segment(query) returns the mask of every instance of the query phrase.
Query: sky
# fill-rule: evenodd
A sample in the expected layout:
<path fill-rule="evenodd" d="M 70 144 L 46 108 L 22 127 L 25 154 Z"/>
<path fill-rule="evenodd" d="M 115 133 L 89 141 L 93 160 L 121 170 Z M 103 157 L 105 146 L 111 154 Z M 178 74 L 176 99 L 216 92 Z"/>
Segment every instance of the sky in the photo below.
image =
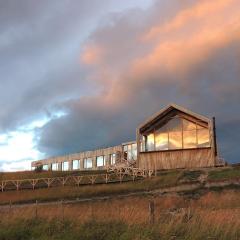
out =
<path fill-rule="evenodd" d="M 24 0 L 0 0 L 0 166 L 0 171 L 29 170 L 31 161 L 52 156 L 111 146 L 135 139 L 135 130 L 138 125 L 151 115 L 172 102 L 209 117 L 216 117 L 218 147 L 220 156 L 229 162 L 239 162 L 240 120 L 240 6 L 239 0 L 218 0 L 214 1 L 204 0 L 125 0 L 121 1 L 113 0 L 44 0 L 40 1 Z"/>

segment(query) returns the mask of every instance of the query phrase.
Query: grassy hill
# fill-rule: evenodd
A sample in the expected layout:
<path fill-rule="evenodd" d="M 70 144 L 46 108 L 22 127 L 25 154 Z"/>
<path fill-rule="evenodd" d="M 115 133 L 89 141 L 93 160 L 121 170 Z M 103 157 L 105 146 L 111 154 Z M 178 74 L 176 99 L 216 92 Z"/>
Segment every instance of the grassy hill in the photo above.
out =
<path fill-rule="evenodd" d="M 240 167 L 229 168 L 203 169 L 164 171 L 158 172 L 156 177 L 141 180 L 134 182 L 88 185 L 78 187 L 71 186 L 31 190 L 9 191 L 0 193 L 0 204 L 6 204 L 11 201 L 12 205 L 0 207 L 1 220 L 0 225 L 0 239 L 25 239 L 63 239 L 106 240 L 110 239 L 131 240 L 180 239 L 197 240 L 208 239 L 227 240 L 240 239 L 240 194 L 239 187 Z M 154 214 L 154 223 L 150 223 L 149 201 L 153 202 L 155 207 Z M 76 202 L 67 202 L 68 199 L 85 199 L 89 197 L 88 201 Z M 21 205 L 14 205 L 18 203 L 34 202 L 37 198 L 39 204 Z M 27 173 L 16 173 L 23 177 Z M 110 198 L 100 199 L 103 195 Z M 56 200 L 59 202 L 47 203 Z M 44 175 L 53 173 L 40 173 Z M 63 199 L 67 200 L 65 202 L 59 201 Z"/>

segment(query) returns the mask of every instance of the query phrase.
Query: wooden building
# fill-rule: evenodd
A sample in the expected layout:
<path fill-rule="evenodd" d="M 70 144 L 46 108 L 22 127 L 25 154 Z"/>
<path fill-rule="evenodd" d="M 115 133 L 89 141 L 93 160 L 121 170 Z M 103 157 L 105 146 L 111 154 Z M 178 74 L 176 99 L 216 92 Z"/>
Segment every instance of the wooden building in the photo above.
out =
<path fill-rule="evenodd" d="M 217 150 L 216 146 L 215 123 L 214 119 L 210 119 L 190 111 L 184 108 L 174 104 L 171 104 L 148 119 L 137 128 L 137 151 L 138 159 L 137 164 L 139 168 L 156 170 L 163 169 L 188 168 L 207 167 L 211 167 L 216 165 Z"/>
<path fill-rule="evenodd" d="M 183 168 L 209 167 L 216 166 L 217 162 L 217 151 L 215 129 L 215 120 L 207 118 L 201 115 L 197 114 L 175 104 L 171 104 L 148 119 L 137 128 L 137 140 L 132 142 L 123 143 L 117 146 L 101 149 L 45 159 L 32 162 L 32 169 L 42 165 L 44 170 L 60 170 L 64 171 L 73 170 L 96 170 L 105 169 L 110 166 L 118 164 L 120 162 L 136 162 L 136 167 L 141 169 L 152 170 Z"/>

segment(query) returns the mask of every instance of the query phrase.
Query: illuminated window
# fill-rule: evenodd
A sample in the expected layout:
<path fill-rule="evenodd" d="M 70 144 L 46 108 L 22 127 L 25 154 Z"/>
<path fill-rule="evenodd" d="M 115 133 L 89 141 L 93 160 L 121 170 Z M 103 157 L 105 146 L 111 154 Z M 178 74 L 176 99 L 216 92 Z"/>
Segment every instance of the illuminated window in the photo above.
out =
<path fill-rule="evenodd" d="M 180 132 L 169 132 L 169 149 L 182 149 L 183 145 L 182 147 L 182 131 Z"/>
<path fill-rule="evenodd" d="M 114 153 L 115 154 L 110 154 L 110 164 L 113 165 L 116 163 L 116 154 Z"/>
<path fill-rule="evenodd" d="M 184 131 L 183 134 L 183 144 L 184 148 L 196 148 L 197 146 L 197 141 L 196 130 L 191 130 L 193 131 Z"/>
<path fill-rule="evenodd" d="M 57 171 L 58 169 L 58 163 L 53 163 L 52 166 L 52 171 Z"/>
<path fill-rule="evenodd" d="M 165 132 L 157 131 L 155 134 L 155 144 L 156 150 L 168 150 L 168 135 L 167 131 L 165 134 Z"/>
<path fill-rule="evenodd" d="M 80 169 L 80 164 L 79 160 L 73 160 L 72 163 L 73 170 L 77 170 Z"/>
<path fill-rule="evenodd" d="M 127 158 L 128 160 L 132 160 L 132 145 L 130 144 L 126 146 L 128 146 L 127 154 Z"/>
<path fill-rule="evenodd" d="M 199 129 L 197 130 L 198 142 L 198 147 L 209 147 L 210 145 L 209 130 L 205 128 L 201 128 L 203 129 Z"/>
<path fill-rule="evenodd" d="M 43 165 L 43 168 L 41 168 L 45 171 L 48 171 L 49 170 L 48 165 Z"/>
<path fill-rule="evenodd" d="M 187 120 L 183 119 L 183 131 L 187 131 L 196 130 L 196 124 Z"/>
<path fill-rule="evenodd" d="M 68 171 L 69 169 L 69 162 L 66 161 L 62 163 L 62 171 Z"/>
<path fill-rule="evenodd" d="M 137 159 L 137 144 L 132 144 L 132 159 L 135 160 Z"/>
<path fill-rule="evenodd" d="M 155 129 L 154 133 L 151 133 L 145 137 L 143 136 L 141 151 L 152 151 L 156 150 L 161 151 L 165 150 L 184 149 L 188 149 L 206 147 L 210 147 L 210 142 L 209 129 L 201 125 L 196 123 L 179 117 L 175 117 L 168 122 L 164 125 L 159 128 Z M 146 145 L 146 149 L 143 147 Z M 145 143 L 146 140 L 146 144 Z"/>
<path fill-rule="evenodd" d="M 97 167 L 101 167 L 105 165 L 105 157 L 103 156 L 97 156 Z"/>
<path fill-rule="evenodd" d="M 147 151 L 154 151 L 155 150 L 154 145 L 154 134 L 152 133 L 148 135 L 147 138 Z"/>
<path fill-rule="evenodd" d="M 85 159 L 84 160 L 84 167 L 85 169 L 89 169 L 92 168 L 93 164 L 92 162 L 92 158 L 87 158 Z"/>
<path fill-rule="evenodd" d="M 178 132 L 182 131 L 182 119 L 178 118 L 174 118 L 170 120 L 169 120 L 165 126 L 162 128 L 166 128 L 169 131 L 174 132 Z"/>

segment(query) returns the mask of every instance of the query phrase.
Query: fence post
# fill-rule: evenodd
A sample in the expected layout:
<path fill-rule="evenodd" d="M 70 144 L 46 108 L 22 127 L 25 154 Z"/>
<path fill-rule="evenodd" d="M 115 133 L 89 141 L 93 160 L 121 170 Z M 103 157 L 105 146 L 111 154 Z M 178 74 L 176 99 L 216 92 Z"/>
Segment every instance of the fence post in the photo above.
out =
<path fill-rule="evenodd" d="M 35 207 L 35 218 L 38 218 L 38 200 L 36 200 Z"/>
<path fill-rule="evenodd" d="M 10 218 L 12 206 L 12 203 L 10 199 L 9 204 L 9 218 Z"/>
<path fill-rule="evenodd" d="M 64 209 L 63 200 L 61 200 L 61 207 L 62 219 L 63 224 L 64 222 Z"/>
<path fill-rule="evenodd" d="M 155 220 L 155 205 L 153 200 L 149 200 L 149 224 L 152 225 L 154 224 Z"/>
<path fill-rule="evenodd" d="M 91 206 L 90 204 L 91 208 L 91 222 L 94 218 L 94 212 L 93 205 L 93 201 L 90 201 Z"/>

